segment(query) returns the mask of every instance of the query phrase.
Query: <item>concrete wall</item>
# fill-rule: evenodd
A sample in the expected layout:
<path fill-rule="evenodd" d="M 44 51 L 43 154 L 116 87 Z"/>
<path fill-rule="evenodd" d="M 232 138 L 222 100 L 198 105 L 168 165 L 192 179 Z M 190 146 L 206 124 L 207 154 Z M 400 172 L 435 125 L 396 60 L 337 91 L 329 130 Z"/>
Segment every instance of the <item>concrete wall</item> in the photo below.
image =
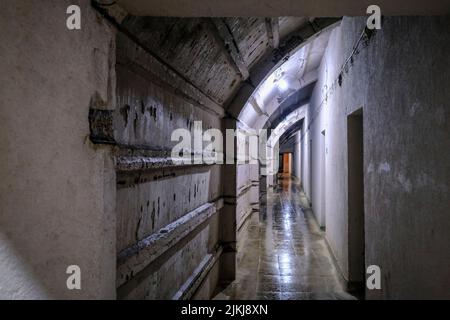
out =
<path fill-rule="evenodd" d="M 0 64 L 0 94 L 1 98 L 0 127 L 1 138 L 0 194 L 0 299 L 86 298 L 115 298 L 115 176 L 109 148 L 92 145 L 89 140 L 89 106 L 100 101 L 103 108 L 114 108 L 114 71 L 110 68 L 114 58 L 114 32 L 91 8 L 88 1 L 70 1 L 52 0 L 43 5 L 37 1 L 3 1 L 0 5 L 0 49 L 2 57 Z M 82 31 L 69 31 L 66 27 L 66 8 L 73 3 L 80 4 L 82 12 Z M 70 265 L 78 265 L 81 269 L 81 290 L 68 291 L 66 268 Z"/>
<path fill-rule="evenodd" d="M 222 174 L 220 165 L 172 165 L 171 158 L 172 147 L 180 141 L 171 141 L 171 134 L 176 129 L 187 129 L 194 137 L 195 121 L 202 121 L 202 131 L 212 128 L 221 129 L 223 109 L 184 78 L 175 72 L 170 67 L 148 51 L 144 43 L 148 41 L 146 33 L 139 33 L 129 18 L 122 27 L 133 33 L 119 32 L 117 38 L 117 107 L 114 113 L 114 138 L 118 145 L 120 157 L 124 159 L 125 169 L 118 172 L 117 181 L 117 244 L 118 264 L 117 281 L 118 299 L 168 299 L 184 297 L 210 298 L 218 280 L 219 262 L 212 257 L 220 245 L 219 221 L 223 206 L 218 205 L 222 195 Z M 134 158 L 150 164 L 145 168 L 127 167 L 126 163 L 132 163 Z M 199 279 L 204 283 L 193 292 L 189 292 L 190 286 L 198 286 Z M 188 155 L 194 151 L 192 142 L 191 148 L 184 151 Z M 184 59 L 193 59 L 187 54 Z M 208 206 L 212 206 L 214 211 L 210 211 Z"/>
<path fill-rule="evenodd" d="M 449 196 L 450 130 L 450 114 L 448 88 L 450 84 L 448 52 L 450 48 L 449 17 L 388 17 L 383 20 L 383 26 L 353 60 L 347 71 L 343 73 L 341 85 L 337 80 L 341 67 L 349 56 L 365 25 L 365 19 L 345 17 L 340 27 L 333 32 L 320 68 L 320 76 L 311 101 L 311 107 L 307 116 L 304 138 L 300 147 L 307 162 L 303 169 L 305 190 L 312 200 L 314 212 L 318 207 L 322 192 L 326 194 L 326 236 L 343 274 L 350 281 L 355 280 L 349 270 L 349 246 L 348 205 L 347 116 L 359 108 L 363 111 L 365 240 L 365 265 L 380 265 L 382 274 L 382 290 L 367 291 L 367 298 L 450 298 L 450 250 L 445 250 L 450 242 Z M 326 130 L 325 185 L 320 184 L 320 162 L 322 157 L 319 139 L 322 129 Z M 312 159 L 308 162 L 310 138 L 312 138 Z M 312 187 L 307 175 L 312 164 Z"/>
<path fill-rule="evenodd" d="M 1 186 L 0 246 L 0 298 L 122 298 L 133 299 L 210 298 L 219 279 L 221 252 L 219 226 L 223 206 L 222 191 L 222 168 L 218 165 L 176 166 L 170 160 L 170 151 L 176 142 L 170 140 L 173 129 L 184 128 L 194 132 L 194 121 L 202 121 L 203 130 L 222 127 L 223 108 L 169 66 L 148 52 L 138 36 L 126 34 L 109 25 L 87 0 L 75 2 L 81 6 L 82 30 L 69 32 L 66 27 L 66 8 L 74 2 L 52 1 L 43 7 L 35 2 L 20 1 L 1 6 L 1 26 L 5 33 L 0 42 L 3 58 L 0 64 L 2 75 L 10 75 L 1 79 L 2 110 L 0 121 L 3 140 L 0 144 L 2 159 L 0 170 L 2 181 L 8 181 Z M 66 286 L 66 267 L 76 264 L 81 267 L 82 291 L 69 291 Z M 109 134 L 111 146 L 90 143 L 91 130 L 98 125 Z M 100 109 L 107 116 L 94 124 L 89 117 L 91 109 Z"/>
<path fill-rule="evenodd" d="M 237 163 L 236 168 L 237 179 L 236 184 L 236 194 L 237 198 L 236 203 L 236 222 L 238 230 L 239 231 L 245 223 L 247 218 L 254 212 L 259 210 L 259 163 L 251 163 L 250 144 L 250 140 L 256 137 L 254 131 L 248 131 L 241 127 L 240 126 L 241 133 L 238 138 L 236 148 L 237 154 L 241 155 L 242 159 L 241 163 Z M 252 161 L 258 160 L 252 158 Z"/>
<path fill-rule="evenodd" d="M 312 142 L 307 151 L 312 153 L 307 156 L 311 157 L 312 161 L 309 161 L 309 165 L 308 169 L 310 173 L 310 190 L 307 195 L 311 202 L 313 211 L 320 226 L 325 226 L 325 202 L 323 201 L 326 193 L 324 183 L 325 157 L 323 156 L 325 152 L 324 137 L 323 132 L 325 132 L 325 123 L 326 111 L 321 112 L 323 108 L 319 107 L 321 101 L 317 101 L 312 98 L 315 104 L 310 103 L 308 113 L 312 119 L 314 119 L 309 128 L 309 138 Z M 319 80 L 314 92 L 316 92 L 321 85 Z M 321 70 L 323 72 L 322 67 Z"/>
<path fill-rule="evenodd" d="M 307 128 L 307 125 L 310 121 L 310 117 L 309 112 L 306 112 L 304 123 L 306 123 L 302 126 L 301 133 L 301 144 L 300 148 L 301 164 L 302 164 L 301 169 L 301 175 L 302 185 L 305 193 L 308 198 L 312 197 L 311 196 L 311 186 L 312 182 L 311 175 L 311 168 L 310 145 L 312 145 L 310 142 L 310 132 Z"/>
<path fill-rule="evenodd" d="M 66 9 L 73 1 L 52 0 L 44 6 L 36 2 L 18 1 L 0 4 L 0 53 L 1 139 L 0 190 L 0 298 L 152 298 L 209 298 L 221 277 L 234 278 L 236 229 L 258 205 L 258 165 L 210 165 L 175 166 L 169 160 L 172 130 L 179 127 L 193 131 L 194 121 L 202 120 L 204 129 L 228 127 L 223 106 L 232 98 L 246 69 L 235 65 L 211 25 L 197 19 L 176 22 L 180 32 L 169 33 L 173 38 L 163 37 L 173 25 L 171 21 L 128 18 L 118 32 L 90 7 L 90 0 L 76 1 L 82 8 L 82 31 L 66 30 Z M 294 170 L 299 176 L 320 224 L 326 226 L 327 239 L 345 278 L 354 282 L 348 211 L 347 116 L 361 107 L 363 112 L 365 240 L 365 265 L 378 264 L 382 271 L 382 291 L 367 291 L 368 298 L 449 298 L 450 266 L 449 204 L 450 158 L 449 106 L 450 67 L 447 55 L 450 49 L 449 18 L 384 18 L 383 27 L 353 61 L 337 84 L 340 68 L 351 52 L 365 25 L 364 19 L 346 18 L 333 33 L 319 71 L 319 77 L 301 132 L 301 144 L 295 147 Z M 90 143 L 89 109 L 111 110 L 114 147 Z M 81 266 L 82 290 L 68 291 L 66 268 L 70 265 Z M 194 47 L 200 49 L 193 54 L 183 54 Z M 191 37 L 184 37 L 186 28 L 192 31 Z"/>
<path fill-rule="evenodd" d="M 293 175 L 299 179 L 301 184 L 301 130 L 295 134 L 293 144 L 294 144 L 293 159 L 293 165 L 292 163 L 293 169 Z"/>

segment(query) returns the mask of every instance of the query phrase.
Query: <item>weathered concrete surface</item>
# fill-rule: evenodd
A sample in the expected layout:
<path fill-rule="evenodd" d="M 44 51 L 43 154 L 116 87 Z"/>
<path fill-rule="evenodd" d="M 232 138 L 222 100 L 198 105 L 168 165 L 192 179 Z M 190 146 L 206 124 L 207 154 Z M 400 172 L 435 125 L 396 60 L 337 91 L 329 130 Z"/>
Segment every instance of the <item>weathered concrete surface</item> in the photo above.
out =
<path fill-rule="evenodd" d="M 223 44 L 217 39 L 207 20 L 199 18 L 190 19 L 174 18 L 159 18 L 130 16 L 122 22 L 123 27 L 137 37 L 144 46 L 153 52 L 189 80 L 204 93 L 211 97 L 215 102 L 222 104 L 229 94 L 233 92 L 239 82 L 240 75 L 229 60 L 228 53 L 222 49 Z"/>
<path fill-rule="evenodd" d="M 254 63 L 260 59 L 267 49 L 269 45 L 268 31 L 267 31 L 264 18 L 233 18 L 224 18 L 229 28 L 247 67 L 250 69 Z"/>
<path fill-rule="evenodd" d="M 250 155 L 250 142 L 251 140 L 255 141 L 256 137 L 254 130 L 247 130 L 240 125 L 239 126 L 239 134 L 236 140 L 236 158 L 241 160 L 236 165 L 236 226 L 238 231 L 250 214 L 255 211 L 259 211 L 259 162 L 254 163 L 259 159 L 253 157 L 255 156 L 254 152 L 258 150 L 254 150 Z"/>
<path fill-rule="evenodd" d="M 322 130 L 326 128 L 326 231 L 328 240 L 345 277 L 352 281 L 349 263 L 349 250 L 353 250 L 352 244 L 348 242 L 348 230 L 347 173 L 348 169 L 347 156 L 347 116 L 362 106 L 364 141 L 365 262 L 366 267 L 373 264 L 380 266 L 382 274 L 382 290 L 366 291 L 367 298 L 450 298 L 450 251 L 445 249 L 450 242 L 448 230 L 450 226 L 449 211 L 450 151 L 449 98 L 447 89 L 450 85 L 448 53 L 450 49 L 450 19 L 442 17 L 403 18 L 384 18 L 382 28 L 369 43 L 354 59 L 347 72 L 343 74 L 341 86 L 333 82 L 338 76 L 341 67 L 350 54 L 365 25 L 365 19 L 344 18 L 340 28 L 331 37 L 321 68 L 319 80 L 311 101 L 310 118 L 317 118 L 305 134 L 301 148 L 306 151 L 301 160 L 310 159 L 312 164 L 312 187 L 306 187 L 309 197 L 320 179 L 319 162 L 320 156 L 318 138 Z M 313 209 L 325 190 L 321 188 L 313 198 Z M 308 155 L 310 139 L 312 139 L 312 159 Z M 308 166 L 304 170 L 304 179 L 309 181 Z"/>
<path fill-rule="evenodd" d="M 117 207 L 117 248 L 119 252 L 139 240 L 162 228 L 189 212 L 219 198 L 221 194 L 221 186 L 216 182 L 221 180 L 219 164 L 211 167 L 179 169 L 170 171 L 166 170 L 164 176 L 159 177 L 160 172 L 154 172 L 135 174 L 128 180 L 119 173 L 117 196 L 118 200 Z"/>
<path fill-rule="evenodd" d="M 219 246 L 214 252 L 207 254 L 198 267 L 194 271 L 192 275 L 188 279 L 181 287 L 179 291 L 173 296 L 173 300 L 205 299 L 210 299 L 211 295 L 214 291 L 218 280 L 218 276 L 217 271 L 219 265 L 218 262 L 222 253 L 223 248 Z M 210 273 L 214 273 L 213 277 L 208 277 L 212 280 L 217 282 L 204 281 L 206 276 L 210 274 Z"/>
<path fill-rule="evenodd" d="M 119 286 L 123 284 L 135 274 L 141 271 L 155 260 L 182 240 L 201 225 L 209 219 L 217 212 L 219 212 L 223 205 L 223 200 L 216 203 L 207 203 L 192 211 L 184 215 L 180 218 L 166 225 L 162 228 L 148 236 L 140 240 L 135 244 L 119 252 L 118 259 L 117 285 Z M 213 233 L 216 237 L 213 241 L 217 242 L 217 231 Z"/>
<path fill-rule="evenodd" d="M 224 196 L 224 208 L 214 216 L 205 229 L 207 234 L 201 237 L 191 234 L 188 241 L 178 245 L 159 262 L 149 262 L 138 274 L 134 273 L 120 283 L 119 298 L 137 298 L 172 297 L 192 276 L 183 271 L 181 276 L 170 269 L 180 265 L 188 265 L 191 272 L 199 268 L 206 256 L 211 254 L 211 246 L 207 241 L 214 245 L 220 241 L 224 248 L 219 264 L 213 268 L 196 297 L 203 297 L 212 292 L 214 281 L 234 279 L 235 269 L 235 248 L 236 230 L 245 220 L 248 215 L 259 207 L 258 165 L 225 166 L 222 171 L 219 166 L 202 166 L 174 167 L 166 157 L 177 141 L 170 141 L 170 135 L 174 129 L 184 128 L 192 132 L 194 121 L 202 121 L 204 130 L 212 128 L 225 129 L 227 121 L 220 118 L 230 115 L 229 121 L 232 127 L 236 126 L 233 108 L 225 110 L 237 91 L 242 92 L 242 84 L 249 70 L 251 80 L 256 84 L 265 77 L 264 72 L 269 70 L 285 56 L 293 46 L 315 33 L 314 25 L 320 30 L 335 20 L 325 19 L 309 24 L 307 18 L 285 18 L 279 26 L 279 31 L 282 36 L 275 51 L 270 47 L 265 18 L 190 19 L 138 17 L 129 16 L 119 21 L 117 41 L 117 107 L 114 112 L 114 138 L 119 146 L 116 168 L 119 172 L 117 184 L 118 188 L 116 201 L 118 210 L 117 239 L 117 252 L 131 247 L 186 214 L 220 197 Z M 193 247 L 209 248 L 189 259 L 181 253 Z M 170 284 L 161 292 L 155 291 L 164 281 Z M 216 226 L 214 221 L 220 221 L 220 230 Z M 156 284 L 152 285 L 153 277 L 157 277 Z"/>
<path fill-rule="evenodd" d="M 168 0 L 161 4 L 158 0 L 118 0 L 118 3 L 134 14 L 139 15 L 162 16 L 185 16 L 190 17 L 207 16 L 211 16 L 221 17 L 228 16 L 232 17 L 237 16 L 245 17 L 258 16 L 269 16 L 273 17 L 282 16 L 325 16 L 334 17 L 347 15 L 348 16 L 360 16 L 365 14 L 368 6 L 373 3 L 371 1 L 349 0 L 336 1 L 324 0 L 278 0 L 275 5 L 272 0 L 242 0 L 238 2 L 214 2 L 212 3 L 208 0 L 191 0 L 187 1 L 173 0 Z M 400 0 L 394 1 L 384 0 L 380 0 L 376 2 L 382 9 L 384 14 L 389 15 L 432 15 L 450 13 L 450 6 L 447 0 L 436 0 L 430 3 L 425 3 L 419 0 Z"/>
<path fill-rule="evenodd" d="M 82 31 L 68 31 L 65 26 L 69 1 L 48 1 L 45 6 L 23 1 L 1 5 L 0 27 L 4 32 L 0 39 L 2 111 L 0 117 L 1 142 L 0 189 L 0 298 L 115 298 L 117 289 L 119 298 L 173 298 L 180 290 L 185 293 L 199 274 L 204 284 L 188 294 L 195 298 L 209 298 L 218 280 L 233 280 L 235 271 L 237 229 L 258 205 L 258 165 L 174 166 L 167 158 L 174 143 L 169 136 L 177 127 L 192 130 L 194 121 L 203 120 L 203 128 L 236 128 L 236 119 L 248 98 L 267 75 L 292 49 L 332 22 L 326 19 L 284 18 L 278 21 L 280 41 L 277 48 L 264 18 L 221 18 L 234 40 L 232 51 L 209 19 L 151 19 L 120 15 L 118 35 L 84 0 L 79 2 L 82 9 Z M 328 240 L 344 275 L 352 282 L 352 246 L 349 242 L 346 138 L 348 114 L 362 107 L 364 116 L 364 155 L 366 234 L 366 264 L 379 264 L 383 271 L 382 292 L 368 292 L 370 298 L 448 297 L 450 256 L 444 249 L 450 243 L 448 234 L 449 128 L 448 122 L 449 50 L 449 18 L 385 18 L 383 28 L 353 62 L 337 86 L 334 81 L 364 26 L 363 19 L 345 19 L 341 29 L 334 31 L 319 72 L 319 78 L 302 130 L 302 144 L 296 147 L 295 167 L 321 224 L 326 224 Z M 190 229 L 154 259 L 144 263 L 115 288 L 117 253 L 159 236 L 176 222 L 222 198 L 225 208 L 207 214 L 200 227 Z M 66 287 L 66 267 L 73 264 L 80 265 L 82 272 L 82 291 L 69 291 Z M 114 148 L 90 144 L 95 139 L 88 125 L 99 120 L 98 115 L 108 115 L 98 125 L 98 142 L 117 144 Z M 223 252 L 207 272 L 200 272 L 221 245 Z"/>
<path fill-rule="evenodd" d="M 108 148 L 93 146 L 89 141 L 89 107 L 114 108 L 114 102 L 114 62 L 114 32 L 92 9 L 87 0 L 79 1 L 82 12 L 82 31 L 69 31 L 66 27 L 66 9 L 73 1 L 54 0 L 43 3 L 34 1 L 2 1 L 0 5 L 0 49 L 2 58 L 0 62 L 0 94 L 1 98 L 0 127 L 1 137 L 0 196 L 0 298 L 8 299 L 79 298 L 115 298 L 115 180 L 113 162 Z M 70 265 L 78 265 L 81 269 L 81 290 L 68 291 L 66 268 Z"/>
<path fill-rule="evenodd" d="M 190 278 L 206 256 L 215 250 L 217 241 L 216 237 L 218 226 L 218 215 L 213 215 L 211 221 L 202 229 L 197 233 L 191 233 L 191 235 L 170 252 L 149 265 L 142 271 L 135 275 L 118 290 L 118 298 L 123 299 L 172 299 L 186 281 Z M 212 274 L 207 274 L 204 282 L 212 281 L 210 279 L 218 280 L 216 275 Z M 213 282 L 211 287 L 214 288 L 217 282 Z M 208 299 L 213 292 L 209 293 Z"/>
<path fill-rule="evenodd" d="M 219 220 L 223 208 L 210 204 L 221 200 L 222 192 L 222 173 L 219 165 L 177 166 L 170 159 L 172 147 L 180 141 L 171 141 L 171 134 L 176 129 L 186 129 L 193 134 L 195 121 L 201 121 L 203 130 L 221 127 L 221 121 L 224 111 L 219 102 L 224 92 L 209 90 L 206 85 L 211 79 L 201 78 L 220 76 L 224 82 L 229 75 L 215 69 L 207 74 L 207 65 L 201 63 L 197 54 L 204 56 L 209 54 L 209 67 L 221 67 L 213 58 L 218 54 L 226 55 L 220 48 L 212 46 L 217 41 L 206 27 L 207 21 L 200 19 L 191 20 L 138 18 L 128 17 L 123 23 L 117 37 L 117 106 L 114 117 L 114 136 L 119 148 L 116 153 L 117 185 L 117 244 L 118 261 L 117 281 L 118 299 L 170 299 L 185 291 L 183 287 L 190 286 L 191 279 L 198 277 L 203 286 L 197 285 L 198 297 L 209 298 L 219 279 L 218 269 L 220 256 L 203 272 L 197 274 L 207 257 L 211 256 L 219 245 L 220 237 Z M 155 37 L 162 41 L 155 47 Z M 190 297 L 197 296 L 195 292 L 189 292 Z M 184 28 L 189 25 L 191 29 L 188 33 Z M 189 155 L 193 150 L 185 150 Z M 212 87 L 220 90 L 225 87 Z"/>

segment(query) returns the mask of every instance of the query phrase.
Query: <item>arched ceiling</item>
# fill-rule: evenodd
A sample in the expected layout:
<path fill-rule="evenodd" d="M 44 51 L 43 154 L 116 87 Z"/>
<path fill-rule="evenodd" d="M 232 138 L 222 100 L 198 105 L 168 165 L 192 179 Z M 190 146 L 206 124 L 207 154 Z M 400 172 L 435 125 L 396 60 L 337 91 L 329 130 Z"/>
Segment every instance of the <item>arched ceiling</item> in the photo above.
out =
<path fill-rule="evenodd" d="M 299 131 L 300 131 L 304 123 L 304 118 L 303 118 L 288 128 L 279 139 L 279 143 L 280 147 L 284 144 L 288 144 L 292 142 L 292 141 L 295 137 L 295 134 Z"/>
<path fill-rule="evenodd" d="M 300 106 L 306 104 L 309 100 L 316 83 L 315 82 L 308 85 L 297 91 L 282 102 L 278 108 L 272 113 L 265 123 L 263 128 L 271 130 L 275 128 L 287 115 L 296 109 Z"/>
<path fill-rule="evenodd" d="M 239 120 L 247 126 L 255 129 L 259 129 L 267 127 L 268 122 L 278 122 L 277 118 L 285 116 L 280 107 L 290 103 L 295 105 L 299 97 L 304 100 L 308 99 L 312 92 L 312 87 L 316 81 L 318 76 L 318 70 L 323 55 L 327 46 L 329 37 L 331 33 L 332 28 L 326 28 L 307 41 L 301 44 L 290 52 L 289 58 L 279 63 L 266 77 L 254 91 L 250 97 L 239 115 Z"/>
<path fill-rule="evenodd" d="M 179 76 L 182 81 L 177 86 L 180 91 L 184 91 L 182 83 L 186 83 L 209 101 L 215 104 L 214 108 L 221 107 L 228 116 L 237 118 L 248 99 L 273 68 L 281 62 L 296 64 L 307 56 L 310 62 L 301 68 L 304 83 L 314 81 L 313 64 L 318 62 L 317 45 L 309 45 L 309 39 L 317 33 L 339 20 L 338 18 L 286 17 L 235 17 L 213 18 L 188 18 L 139 16 L 130 14 L 116 3 L 112 4 L 103 0 L 94 0 L 94 6 L 118 27 L 119 31 L 125 34 L 170 71 Z M 304 50 L 297 54 L 297 60 L 290 60 L 290 53 L 302 43 L 308 43 L 309 50 Z M 289 90 L 299 89 L 302 84 L 293 84 Z M 298 74 L 292 73 L 292 77 L 298 77 Z M 286 72 L 295 69 L 287 68 Z"/>
<path fill-rule="evenodd" d="M 301 43 L 305 40 L 302 36 L 313 34 L 328 22 L 301 17 L 265 18 L 177 18 L 145 17 L 128 15 L 121 22 L 121 27 L 131 34 L 150 52 L 162 60 L 219 105 L 225 107 L 239 89 L 242 82 L 247 81 L 256 86 L 252 81 L 251 71 L 263 58 L 269 56 L 274 61 L 280 59 L 291 50 L 293 45 Z"/>
<path fill-rule="evenodd" d="M 280 139 L 286 132 L 290 132 L 295 129 L 297 130 L 300 128 L 294 127 L 300 125 L 306 114 L 306 110 L 309 104 L 305 104 L 300 106 L 295 110 L 286 116 L 275 128 L 270 135 L 267 141 L 267 145 L 273 148 Z"/>
<path fill-rule="evenodd" d="M 450 2 L 447 0 L 435 0 L 431 1 L 415 0 L 377 0 L 376 3 L 372 0 L 279 0 L 275 1 L 271 0 L 247 0 L 229 1 L 195 0 L 116 0 L 135 15 L 164 16 L 258 16 L 284 16 L 288 15 L 297 16 L 301 15 L 320 16 L 362 16 L 366 14 L 366 9 L 370 4 L 376 4 L 381 7 L 383 11 L 383 15 L 433 15 L 445 13 L 450 13 Z"/>
<path fill-rule="evenodd" d="M 148 49 L 163 60 L 186 78 L 205 94 L 220 105 L 224 106 L 238 89 L 241 82 L 249 79 L 251 70 L 269 51 L 277 54 L 280 47 L 280 41 L 282 46 L 292 33 L 306 27 L 310 27 L 310 20 L 304 17 L 275 18 L 168 18 L 128 16 L 122 22 L 122 27 L 135 36 Z M 280 35 L 285 36 L 280 39 Z"/>
<path fill-rule="evenodd" d="M 292 134 L 300 129 L 303 124 L 308 104 L 305 104 L 300 106 L 296 109 L 290 113 L 284 118 L 279 123 L 272 131 L 267 141 L 265 155 L 266 153 L 266 160 L 267 162 L 265 168 L 268 168 L 264 174 L 270 173 L 273 174 L 277 172 L 278 161 L 276 160 L 278 155 L 279 150 L 281 145 L 287 142 Z"/>

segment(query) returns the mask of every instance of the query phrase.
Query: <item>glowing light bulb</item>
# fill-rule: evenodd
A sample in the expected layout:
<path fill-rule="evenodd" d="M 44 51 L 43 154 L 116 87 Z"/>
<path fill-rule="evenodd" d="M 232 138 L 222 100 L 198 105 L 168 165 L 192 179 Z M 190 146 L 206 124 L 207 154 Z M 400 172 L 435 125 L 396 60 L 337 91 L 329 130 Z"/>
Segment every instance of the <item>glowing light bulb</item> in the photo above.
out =
<path fill-rule="evenodd" d="M 289 85 L 285 79 L 280 79 L 278 82 L 278 86 L 280 90 L 285 91 L 289 88 Z"/>

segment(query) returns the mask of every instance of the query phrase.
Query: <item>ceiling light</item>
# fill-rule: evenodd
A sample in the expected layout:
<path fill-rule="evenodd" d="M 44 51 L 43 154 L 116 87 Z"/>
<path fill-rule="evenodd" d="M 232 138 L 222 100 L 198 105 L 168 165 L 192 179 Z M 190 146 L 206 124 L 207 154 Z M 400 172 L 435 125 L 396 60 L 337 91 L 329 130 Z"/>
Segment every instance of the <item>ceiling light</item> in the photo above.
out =
<path fill-rule="evenodd" d="M 286 91 L 289 87 L 289 86 L 288 82 L 284 79 L 280 79 L 277 83 L 279 89 L 283 91 Z"/>

